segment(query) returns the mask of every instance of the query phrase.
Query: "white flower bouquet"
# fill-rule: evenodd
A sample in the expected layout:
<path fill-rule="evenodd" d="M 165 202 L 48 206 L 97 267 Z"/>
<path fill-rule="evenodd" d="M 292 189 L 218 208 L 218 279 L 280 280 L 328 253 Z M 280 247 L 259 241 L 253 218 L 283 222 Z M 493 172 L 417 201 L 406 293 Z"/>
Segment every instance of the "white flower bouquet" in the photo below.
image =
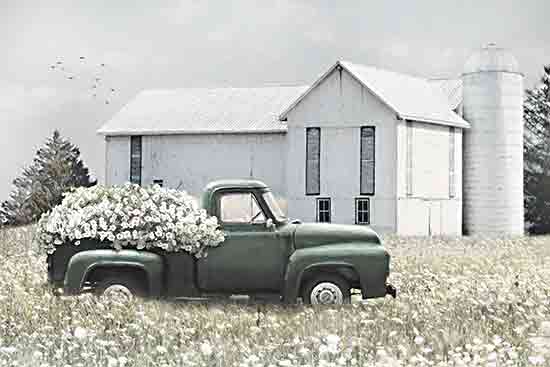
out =
<path fill-rule="evenodd" d="M 194 198 L 185 192 L 163 188 L 157 185 L 145 187 L 127 183 L 123 186 L 78 188 L 64 197 L 63 201 L 50 212 L 42 215 L 37 230 L 38 242 L 47 253 L 53 253 L 57 246 L 69 243 L 79 245 L 81 239 L 94 239 L 109 243 L 116 249 L 128 248 L 149 249 L 156 247 L 168 251 L 185 251 L 199 257 L 206 256 L 206 248 L 218 246 L 224 239 L 223 232 L 219 230 L 217 218 L 208 215 L 204 209 L 200 209 Z"/>

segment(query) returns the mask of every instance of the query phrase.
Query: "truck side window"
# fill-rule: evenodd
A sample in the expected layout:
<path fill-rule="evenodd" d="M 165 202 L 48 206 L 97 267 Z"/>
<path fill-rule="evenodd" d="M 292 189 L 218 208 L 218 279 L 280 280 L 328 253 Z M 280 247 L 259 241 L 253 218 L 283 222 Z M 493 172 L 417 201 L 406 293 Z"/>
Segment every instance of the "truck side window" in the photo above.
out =
<path fill-rule="evenodd" d="M 221 196 L 220 203 L 220 213 L 221 221 L 227 223 L 248 223 L 253 224 L 260 223 L 264 223 L 266 219 L 253 194 L 249 193 L 228 193 Z"/>

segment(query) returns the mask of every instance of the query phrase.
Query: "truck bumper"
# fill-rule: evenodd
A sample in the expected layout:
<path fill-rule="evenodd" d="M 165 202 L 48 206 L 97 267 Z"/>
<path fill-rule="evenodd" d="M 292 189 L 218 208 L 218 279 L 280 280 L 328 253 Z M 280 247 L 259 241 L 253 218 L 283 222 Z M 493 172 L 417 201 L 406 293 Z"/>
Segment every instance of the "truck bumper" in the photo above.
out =
<path fill-rule="evenodd" d="M 394 298 L 396 298 L 397 293 L 397 289 L 392 285 L 390 284 L 386 284 L 386 295 L 389 295 L 393 297 Z"/>

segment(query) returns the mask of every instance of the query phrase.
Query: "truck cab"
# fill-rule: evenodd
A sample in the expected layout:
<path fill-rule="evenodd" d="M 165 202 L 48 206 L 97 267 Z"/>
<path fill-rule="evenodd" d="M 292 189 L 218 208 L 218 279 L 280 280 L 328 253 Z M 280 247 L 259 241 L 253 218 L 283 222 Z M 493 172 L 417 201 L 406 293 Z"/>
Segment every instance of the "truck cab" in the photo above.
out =
<path fill-rule="evenodd" d="M 89 241 L 78 247 L 68 244 L 61 246 L 48 259 L 50 281 L 61 288 L 65 294 L 76 294 L 88 289 L 100 294 L 114 288 L 125 288 L 129 293 L 145 296 L 168 298 L 208 298 L 225 297 L 238 294 L 258 298 L 268 298 L 293 303 L 300 299 L 305 303 L 322 304 L 342 304 L 350 301 L 352 289 L 360 290 L 364 299 L 396 294 L 395 288 L 386 283 L 389 272 L 390 256 L 381 243 L 379 236 L 367 226 L 312 223 L 308 224 L 286 218 L 269 187 L 262 182 L 253 180 L 220 180 L 207 185 L 202 195 L 201 205 L 209 214 L 217 217 L 226 239 L 218 246 L 208 249 L 208 256 L 198 259 L 187 253 L 174 253 L 128 249 L 117 251 L 94 241 Z"/>

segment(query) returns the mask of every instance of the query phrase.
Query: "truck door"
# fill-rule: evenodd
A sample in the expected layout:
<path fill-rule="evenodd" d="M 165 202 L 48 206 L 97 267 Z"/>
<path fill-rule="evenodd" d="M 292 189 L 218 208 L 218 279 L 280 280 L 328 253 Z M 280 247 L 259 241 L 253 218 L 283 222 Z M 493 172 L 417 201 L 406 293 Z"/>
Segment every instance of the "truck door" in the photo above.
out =
<path fill-rule="evenodd" d="M 267 223 L 268 218 L 258 203 L 257 199 L 252 192 L 229 192 L 218 193 L 218 218 L 226 237 L 225 241 L 215 248 L 209 248 L 207 257 L 198 260 L 198 284 L 202 291 L 213 292 L 249 293 L 260 292 L 279 292 L 282 288 L 284 273 L 290 249 L 290 240 L 279 233 L 275 227 L 268 228 Z"/>

